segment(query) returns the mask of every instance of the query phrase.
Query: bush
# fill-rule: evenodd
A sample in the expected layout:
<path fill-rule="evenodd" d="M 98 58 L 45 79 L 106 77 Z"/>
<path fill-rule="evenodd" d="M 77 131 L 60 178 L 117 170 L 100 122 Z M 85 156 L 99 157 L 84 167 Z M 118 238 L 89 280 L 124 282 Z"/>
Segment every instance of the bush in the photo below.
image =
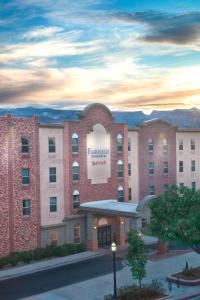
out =
<path fill-rule="evenodd" d="M 42 259 L 42 258 L 55 257 L 60 257 L 85 251 L 86 249 L 86 245 L 81 243 L 80 244 L 76 244 L 68 243 L 57 247 L 52 245 L 48 245 L 44 248 L 38 248 L 32 251 L 15 252 L 11 253 L 6 257 L 0 258 L 0 268 L 4 267 L 5 265 L 10 264 L 13 266 L 17 265 L 18 262 L 22 261 L 26 263 L 29 263 L 34 260 L 36 261 Z"/>
<path fill-rule="evenodd" d="M 7 258 L 8 265 L 9 264 L 13 265 L 11 266 L 16 266 L 19 260 L 19 254 L 16 252 L 12 252 L 12 254 L 11 252 Z"/>
<path fill-rule="evenodd" d="M 33 259 L 33 252 L 31 251 L 25 251 L 27 252 L 23 251 L 25 252 L 20 252 L 18 257 L 19 261 L 22 261 L 29 264 Z"/>
<path fill-rule="evenodd" d="M 35 261 L 42 259 L 44 256 L 44 248 L 38 248 L 34 250 L 33 253 L 33 260 L 37 260 Z"/>
<path fill-rule="evenodd" d="M 142 286 L 142 288 L 134 284 L 130 286 L 125 286 L 119 289 L 118 292 L 118 298 L 116 299 L 125 300 L 134 300 L 132 299 L 139 300 L 145 300 L 154 299 L 159 296 L 159 297 L 164 296 L 164 291 L 162 283 L 156 280 L 155 280 L 150 284 L 146 284 Z M 108 295 L 104 297 L 104 300 L 110 300 L 112 299 L 112 295 Z"/>
<path fill-rule="evenodd" d="M 164 287 L 162 282 L 158 280 L 152 280 L 151 284 L 146 285 L 153 290 L 158 292 L 159 293 L 164 293 L 165 291 Z"/>

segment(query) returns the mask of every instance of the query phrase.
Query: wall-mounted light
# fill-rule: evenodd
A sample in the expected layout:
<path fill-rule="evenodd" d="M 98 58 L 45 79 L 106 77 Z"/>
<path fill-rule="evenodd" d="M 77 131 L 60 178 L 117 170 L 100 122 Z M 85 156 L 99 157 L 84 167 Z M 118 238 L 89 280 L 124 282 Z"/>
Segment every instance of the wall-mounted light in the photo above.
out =
<path fill-rule="evenodd" d="M 96 226 L 93 227 L 96 231 L 97 227 Z"/>
<path fill-rule="evenodd" d="M 121 221 L 122 226 L 124 223 L 124 221 Z"/>

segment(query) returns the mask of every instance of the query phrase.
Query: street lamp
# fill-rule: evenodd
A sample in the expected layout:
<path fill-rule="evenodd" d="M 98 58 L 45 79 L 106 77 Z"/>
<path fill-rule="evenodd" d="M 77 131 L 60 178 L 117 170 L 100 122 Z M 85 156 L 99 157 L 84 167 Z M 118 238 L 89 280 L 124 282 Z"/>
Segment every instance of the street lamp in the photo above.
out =
<path fill-rule="evenodd" d="M 117 247 L 115 243 L 113 242 L 111 246 L 111 250 L 113 254 L 113 274 L 114 284 L 114 288 L 113 299 L 116 299 L 117 297 L 117 293 L 116 278 L 116 255 L 115 255 L 116 253 Z"/>

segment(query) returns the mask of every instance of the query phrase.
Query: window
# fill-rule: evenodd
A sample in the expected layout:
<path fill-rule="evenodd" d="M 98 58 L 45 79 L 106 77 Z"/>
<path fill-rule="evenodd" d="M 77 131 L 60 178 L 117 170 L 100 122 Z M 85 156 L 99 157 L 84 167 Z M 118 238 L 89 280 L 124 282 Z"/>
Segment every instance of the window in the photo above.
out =
<path fill-rule="evenodd" d="M 196 190 L 196 182 L 192 182 L 191 184 L 191 188 L 194 193 Z"/>
<path fill-rule="evenodd" d="M 191 160 L 191 172 L 195 172 L 195 160 Z"/>
<path fill-rule="evenodd" d="M 168 184 L 164 184 L 163 187 L 163 192 L 165 193 L 169 191 L 169 185 Z"/>
<path fill-rule="evenodd" d="M 75 224 L 74 227 L 74 243 L 80 243 L 80 224 Z"/>
<path fill-rule="evenodd" d="M 117 170 L 118 178 L 123 178 L 123 163 L 120 159 L 117 164 Z"/>
<path fill-rule="evenodd" d="M 132 190 L 133 189 L 129 188 L 128 193 L 129 201 L 133 200 L 132 199 Z"/>
<path fill-rule="evenodd" d="M 141 221 L 142 228 L 143 228 L 147 225 L 147 221 L 146 218 L 142 218 Z"/>
<path fill-rule="evenodd" d="M 56 181 L 56 167 L 50 167 L 49 170 L 49 182 L 51 183 L 55 183 Z"/>
<path fill-rule="evenodd" d="M 22 184 L 26 185 L 29 184 L 30 180 L 29 172 L 29 168 L 23 168 L 22 171 Z"/>
<path fill-rule="evenodd" d="M 80 176 L 79 175 L 80 171 L 79 168 L 79 164 L 76 162 L 74 162 L 72 168 L 73 181 L 78 181 Z"/>
<path fill-rule="evenodd" d="M 75 190 L 73 193 L 73 208 L 75 209 L 79 208 L 80 204 L 80 194 L 78 190 Z"/>
<path fill-rule="evenodd" d="M 183 165 L 183 161 L 179 161 L 179 172 L 183 172 L 183 168 L 184 170 Z"/>
<path fill-rule="evenodd" d="M 131 140 L 132 139 L 128 138 L 128 151 L 131 151 Z"/>
<path fill-rule="evenodd" d="M 57 212 L 57 197 L 50 197 L 50 212 Z"/>
<path fill-rule="evenodd" d="M 167 176 L 168 174 L 168 163 L 169 162 L 165 161 L 163 163 L 163 175 Z"/>
<path fill-rule="evenodd" d="M 22 153 L 29 153 L 29 140 L 28 139 L 23 137 L 21 140 L 22 149 Z"/>
<path fill-rule="evenodd" d="M 124 191 L 122 186 L 119 186 L 118 188 L 117 195 L 118 193 L 117 197 L 119 202 L 123 202 L 124 200 Z"/>
<path fill-rule="evenodd" d="M 50 233 L 50 243 L 51 245 L 56 247 L 57 245 L 57 232 L 54 231 Z"/>
<path fill-rule="evenodd" d="M 49 153 L 55 153 L 56 152 L 56 148 L 55 139 L 54 137 L 50 137 L 48 140 L 48 143 Z"/>
<path fill-rule="evenodd" d="M 154 149 L 154 143 L 153 139 L 149 139 L 148 142 L 148 149 L 149 153 L 153 153 Z"/>
<path fill-rule="evenodd" d="M 131 163 L 128 163 L 128 175 L 131 176 Z"/>
<path fill-rule="evenodd" d="M 23 200 L 23 215 L 26 216 L 30 216 L 30 200 L 26 199 L 27 200 Z"/>
<path fill-rule="evenodd" d="M 163 153 L 167 153 L 168 151 L 168 144 L 167 139 L 163 139 Z"/>
<path fill-rule="evenodd" d="M 183 139 L 179 139 L 179 151 L 183 151 Z"/>
<path fill-rule="evenodd" d="M 195 150 L 195 139 L 191 139 L 191 150 Z"/>
<path fill-rule="evenodd" d="M 149 195 L 155 195 L 155 186 L 151 186 L 153 185 L 149 186 Z"/>
<path fill-rule="evenodd" d="M 149 162 L 148 169 L 148 174 L 150 175 L 154 175 L 154 162 Z"/>
<path fill-rule="evenodd" d="M 184 183 L 181 182 L 179 185 L 180 189 L 183 189 L 184 187 Z"/>
<path fill-rule="evenodd" d="M 73 133 L 72 136 L 72 153 L 78 153 L 79 149 L 79 148 L 78 141 L 79 143 L 78 138 L 78 134 L 77 133 Z"/>
<path fill-rule="evenodd" d="M 118 152 L 122 152 L 123 150 L 123 138 L 121 134 L 118 134 L 117 137 L 117 150 Z"/>

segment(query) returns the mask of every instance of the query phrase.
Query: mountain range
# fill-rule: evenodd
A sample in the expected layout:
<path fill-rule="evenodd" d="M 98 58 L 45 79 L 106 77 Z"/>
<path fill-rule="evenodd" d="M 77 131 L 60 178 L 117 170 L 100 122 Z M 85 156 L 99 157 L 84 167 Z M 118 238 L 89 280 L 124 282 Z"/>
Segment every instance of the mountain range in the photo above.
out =
<path fill-rule="evenodd" d="M 145 114 L 141 111 L 112 111 L 116 123 L 127 123 L 129 128 L 138 126 L 139 125 L 146 121 L 156 118 L 166 121 L 172 124 L 172 125 L 184 128 L 200 128 L 200 109 L 196 108 L 189 109 L 179 109 L 164 111 L 160 111 L 154 110 L 149 115 Z M 34 115 L 38 115 L 41 123 L 58 123 L 64 121 L 74 120 L 78 120 L 81 110 L 65 110 L 48 108 L 26 107 L 17 107 L 19 108 L 14 108 L 0 109 L 0 116 L 10 113 L 11 114 L 18 117 L 30 117 Z"/>

